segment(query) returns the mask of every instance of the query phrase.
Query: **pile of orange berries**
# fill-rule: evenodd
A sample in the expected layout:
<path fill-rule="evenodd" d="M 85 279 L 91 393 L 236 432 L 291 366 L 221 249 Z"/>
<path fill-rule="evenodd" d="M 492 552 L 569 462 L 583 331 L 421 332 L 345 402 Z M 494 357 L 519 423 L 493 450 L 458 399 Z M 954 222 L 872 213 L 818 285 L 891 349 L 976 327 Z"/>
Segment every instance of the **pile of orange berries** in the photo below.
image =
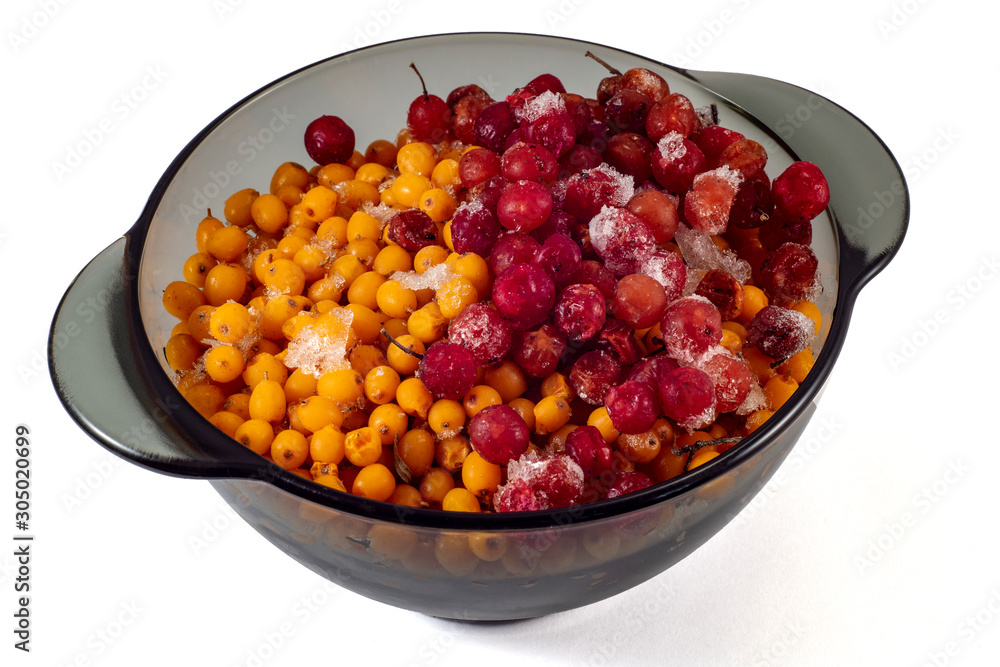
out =
<path fill-rule="evenodd" d="M 717 456 L 732 443 L 696 447 L 698 442 L 748 435 L 788 399 L 813 366 L 808 348 L 778 366 L 752 347 L 744 347 L 749 321 L 768 301 L 761 289 L 745 285 L 742 312 L 724 325 L 722 346 L 745 358 L 762 384 L 769 405 L 741 420 L 725 414 L 707 429 L 686 434 L 662 418 L 648 434 L 618 436 L 605 408 L 578 401 L 562 373 L 532 381 L 512 360 L 479 370 L 475 385 L 461 400 L 435 399 L 416 373 L 420 353 L 447 334 L 449 322 L 470 305 L 489 298 L 493 278 L 485 257 L 452 250 L 448 223 L 465 196 L 458 163 L 467 146 L 412 141 L 405 129 L 394 142 L 378 139 L 346 161 L 307 169 L 289 161 L 276 168 L 267 193 L 245 188 L 227 198 L 222 220 L 208 213 L 194 232 L 197 249 L 183 264 L 183 279 L 169 284 L 162 295 L 165 309 L 179 320 L 163 351 L 184 397 L 217 428 L 274 463 L 316 483 L 372 499 L 409 506 L 473 512 L 489 509 L 489 498 L 503 482 L 504 469 L 476 454 L 462 428 L 485 407 L 504 403 L 517 411 L 532 432 L 532 450 L 560 451 L 568 433 L 581 424 L 594 425 L 615 449 L 616 469 L 642 471 L 660 483 Z M 386 215 L 413 208 L 422 210 L 437 224 L 437 242 L 412 253 L 387 238 Z M 400 271 L 418 276 L 446 264 L 449 279 L 435 288 L 412 289 L 392 276 Z M 640 347 L 651 352 L 657 345 L 658 325 L 635 334 Z M 801 301 L 796 307 L 819 323 L 819 311 L 813 303 Z M 309 346 L 310 341 L 332 345 L 332 351 Z"/>

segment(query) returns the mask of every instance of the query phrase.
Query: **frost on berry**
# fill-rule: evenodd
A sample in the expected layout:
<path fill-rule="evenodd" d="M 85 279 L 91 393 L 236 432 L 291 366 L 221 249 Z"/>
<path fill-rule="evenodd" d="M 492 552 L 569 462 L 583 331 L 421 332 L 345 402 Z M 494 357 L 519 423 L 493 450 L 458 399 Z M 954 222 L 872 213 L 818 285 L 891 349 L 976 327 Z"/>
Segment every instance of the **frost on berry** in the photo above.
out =
<path fill-rule="evenodd" d="M 732 169 L 728 166 L 724 165 L 716 169 L 701 173 L 695 176 L 691 190 L 686 194 L 684 202 L 685 219 L 691 227 L 707 234 L 720 234 L 726 231 L 732 206 L 737 192 L 743 179 L 741 172 Z"/>
<path fill-rule="evenodd" d="M 577 462 L 565 454 L 540 455 L 532 451 L 521 455 L 518 459 L 510 461 L 507 467 L 507 483 L 499 487 L 494 496 L 494 509 L 498 512 L 502 512 L 549 509 L 570 506 L 578 500 L 583 492 L 585 476 L 583 470 Z"/>
<path fill-rule="evenodd" d="M 801 351 L 810 345 L 815 336 L 815 324 L 811 318 L 797 311 L 773 305 L 768 305 L 761 309 L 753 318 L 747 328 L 747 342 L 771 358 L 777 360 L 787 359 Z"/>
<path fill-rule="evenodd" d="M 303 372 L 317 378 L 329 371 L 350 367 L 347 357 L 347 335 L 353 319 L 353 313 L 345 308 L 330 310 L 330 317 L 335 318 L 334 326 L 308 325 L 302 328 L 288 344 L 284 360 L 284 364 L 289 368 L 297 368 Z"/>
<path fill-rule="evenodd" d="M 606 206 L 591 220 L 589 225 L 590 239 L 594 250 L 604 263 L 617 277 L 639 272 L 643 265 L 654 252 L 656 247 L 652 232 L 646 223 L 626 209 Z"/>
<path fill-rule="evenodd" d="M 509 324 L 496 309 L 482 303 L 473 303 L 466 307 L 449 324 L 448 332 L 450 341 L 460 344 L 471 352 L 479 366 L 485 367 L 497 364 L 507 355 L 512 343 L 512 330 Z"/>
<path fill-rule="evenodd" d="M 476 362 L 472 353 L 457 343 L 447 342 L 436 342 L 428 348 L 420 361 L 416 374 L 437 400 L 442 398 L 460 400 L 475 383 L 476 373 Z"/>
<path fill-rule="evenodd" d="M 448 282 L 459 276 L 447 264 L 443 263 L 432 266 L 421 274 L 414 271 L 397 271 L 390 274 L 389 279 L 399 282 L 404 288 L 415 291 L 426 289 L 436 290 Z"/>
<path fill-rule="evenodd" d="M 715 269 L 727 272 L 743 284 L 749 281 L 751 274 L 751 268 L 749 263 L 730 250 L 724 250 L 715 245 L 709 234 L 695 230 L 684 224 L 680 224 L 674 238 L 683 255 L 688 268 L 706 271 Z"/>

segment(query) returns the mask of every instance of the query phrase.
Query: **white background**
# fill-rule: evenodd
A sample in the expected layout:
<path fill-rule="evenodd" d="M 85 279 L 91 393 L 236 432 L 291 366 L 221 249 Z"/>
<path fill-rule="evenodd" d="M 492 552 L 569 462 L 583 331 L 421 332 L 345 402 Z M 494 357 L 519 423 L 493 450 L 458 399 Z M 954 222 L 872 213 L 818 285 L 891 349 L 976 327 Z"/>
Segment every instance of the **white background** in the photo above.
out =
<path fill-rule="evenodd" d="M 528 665 L 672 664 L 685 665 L 984 665 L 1000 658 L 1000 590 L 996 412 L 997 270 L 996 155 L 997 9 L 988 3 L 855 0 L 816 7 L 793 0 L 711 0 L 678 4 L 573 0 L 529 2 L 266 2 L 262 0 L 189 0 L 155 4 L 119 1 L 7 0 L 0 23 L 3 84 L 0 231 L 3 393 L 0 492 L 0 591 L 3 665 L 292 665 L 301 664 L 450 665 L 491 664 Z M 587 608 L 524 622 L 483 625 L 456 624 L 398 610 L 328 586 L 231 516 L 208 483 L 167 478 L 114 459 L 79 430 L 58 404 L 43 364 L 48 325 L 61 293 L 83 265 L 130 226 L 165 166 L 197 131 L 236 100 L 286 72 L 356 46 L 415 35 L 464 30 L 523 31 L 563 35 L 600 42 L 694 69 L 742 71 L 778 78 L 818 91 L 853 111 L 881 136 L 906 169 L 913 204 L 909 232 L 898 257 L 861 293 L 843 352 L 813 422 L 784 469 L 748 510 L 691 557 L 645 585 Z M 31 427 L 33 476 L 32 653 L 14 651 L 13 465 L 14 429 L 20 423 Z M 52 166 L 107 117 L 113 126 L 82 164 L 59 179 Z M 112 105 L 146 80 L 144 98 L 123 119 Z"/>

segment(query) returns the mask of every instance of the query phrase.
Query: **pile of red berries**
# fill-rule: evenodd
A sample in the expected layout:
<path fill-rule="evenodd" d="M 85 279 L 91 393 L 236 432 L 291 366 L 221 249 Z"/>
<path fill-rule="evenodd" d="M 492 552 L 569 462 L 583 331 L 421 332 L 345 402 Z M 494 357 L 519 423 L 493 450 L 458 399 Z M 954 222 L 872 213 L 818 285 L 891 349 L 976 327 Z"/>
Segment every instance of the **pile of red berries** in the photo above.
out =
<path fill-rule="evenodd" d="M 381 325 L 377 342 L 359 328 L 358 310 L 341 353 L 366 390 L 374 369 L 389 368 L 395 386 L 358 397 L 323 380 L 331 371 L 318 368 L 313 394 L 336 398 L 340 417 L 305 423 L 296 413 L 311 397 L 289 392 L 288 409 L 269 421 L 276 434 L 293 429 L 303 434 L 308 454 L 293 459 L 294 468 L 343 490 L 403 504 L 477 511 L 523 511 L 567 506 L 629 493 L 676 476 L 732 448 L 785 402 L 812 367 L 811 344 L 819 327 L 817 259 L 810 247 L 813 219 L 826 208 L 830 194 L 820 168 L 798 161 L 771 180 L 766 173 L 767 155 L 761 143 L 719 124 L 715 107 L 698 108 L 650 69 L 636 68 L 601 79 L 593 97 L 568 92 L 553 74 L 542 74 L 498 101 L 474 83 L 454 89 L 445 99 L 423 92 L 412 102 L 398 142 L 375 141 L 363 155 L 348 124 L 334 115 L 317 118 L 306 130 L 305 147 L 316 163 L 301 196 L 318 187 L 337 193 L 334 214 L 301 230 L 289 221 L 278 233 L 249 228 L 262 242 L 246 250 L 243 265 L 252 267 L 283 238 L 297 233 L 312 249 L 309 277 L 291 291 L 249 281 L 244 298 L 252 317 L 272 300 L 295 298 L 296 327 L 278 321 L 278 360 L 296 370 L 287 351 L 312 318 L 367 302 Z M 359 258 L 365 273 L 380 273 L 378 258 L 390 249 L 413 269 L 372 276 L 372 284 L 395 283 L 393 295 L 351 293 L 363 274 L 332 267 L 347 254 Z M 380 431 L 383 447 L 377 454 L 352 457 L 352 433 L 371 425 L 375 406 L 395 406 L 403 421 Z M 413 145 L 432 157 L 419 185 L 396 154 Z M 317 431 L 332 426 L 346 433 L 347 453 L 311 447 Z M 349 224 L 363 215 L 376 229 L 354 237 L 323 232 L 334 218 Z M 471 256 L 481 268 L 475 279 L 458 284 L 453 266 Z M 367 341 L 383 361 L 353 364 L 352 346 Z M 336 275 L 343 279 L 340 290 L 314 300 L 311 287 Z M 433 455 L 416 456 L 413 432 L 429 434 Z M 332 165 L 359 177 L 327 180 Z M 428 395 L 426 406 L 415 406 L 411 393 L 415 386 Z M 375 237 L 375 246 L 362 253 L 350 243 Z M 288 468 L 285 452 L 261 452 Z M 465 412 L 442 422 L 446 406 Z M 427 278 L 443 264 L 441 281 Z M 287 201 L 290 213 L 300 204 L 294 196 Z M 202 371 L 197 360 L 183 373 Z M 402 352 L 413 362 L 393 362 Z"/>

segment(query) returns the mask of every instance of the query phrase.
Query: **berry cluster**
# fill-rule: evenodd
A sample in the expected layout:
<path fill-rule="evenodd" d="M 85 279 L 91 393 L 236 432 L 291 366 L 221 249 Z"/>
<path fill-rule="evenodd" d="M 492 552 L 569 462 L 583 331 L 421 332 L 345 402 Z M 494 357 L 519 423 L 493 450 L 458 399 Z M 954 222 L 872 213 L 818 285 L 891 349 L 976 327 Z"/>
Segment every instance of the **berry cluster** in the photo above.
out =
<path fill-rule="evenodd" d="M 184 396 L 218 427 L 283 467 L 336 489 L 400 504 L 468 511 L 522 511 L 561 507 L 631 493 L 678 475 L 737 445 L 787 400 L 812 367 L 811 343 L 820 324 L 818 262 L 811 248 L 811 222 L 830 201 L 826 182 L 816 165 L 798 161 L 770 180 L 763 145 L 719 124 L 715 107 L 698 108 L 651 69 L 635 68 L 603 78 L 593 98 L 568 92 L 553 74 L 542 74 L 498 101 L 477 85 L 460 86 L 443 99 L 424 90 L 413 100 L 396 143 L 377 139 L 361 154 L 349 124 L 334 115 L 317 118 L 306 130 L 305 149 L 318 165 L 309 171 L 293 162 L 278 167 L 268 195 L 245 189 L 226 200 L 226 224 L 209 215 L 198 228 L 198 251 L 184 266 L 184 279 L 167 286 L 163 305 L 181 320 L 165 350 Z"/>

